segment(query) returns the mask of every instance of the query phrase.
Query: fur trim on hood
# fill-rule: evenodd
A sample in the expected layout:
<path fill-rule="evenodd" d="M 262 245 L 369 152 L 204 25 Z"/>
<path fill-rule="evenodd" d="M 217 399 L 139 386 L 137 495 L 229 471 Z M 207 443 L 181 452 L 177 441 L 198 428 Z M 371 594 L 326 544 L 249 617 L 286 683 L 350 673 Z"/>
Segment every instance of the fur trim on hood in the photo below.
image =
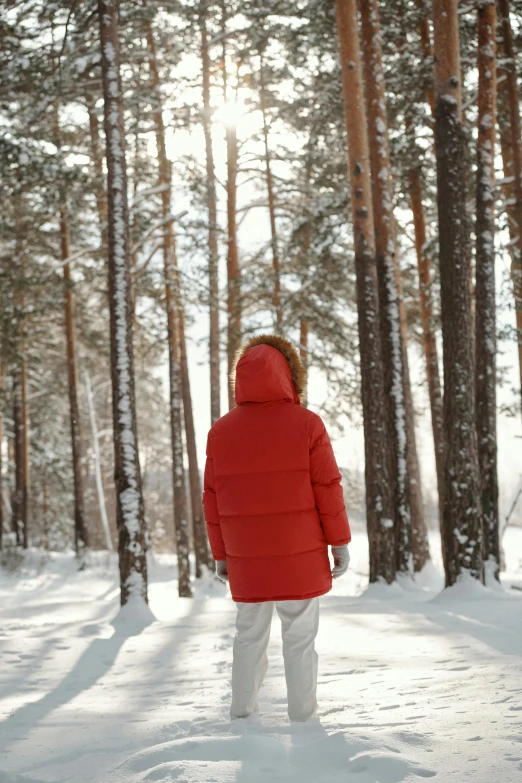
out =
<path fill-rule="evenodd" d="M 296 348 L 287 340 L 279 335 L 267 334 L 250 337 L 238 350 L 235 357 L 231 374 L 232 389 L 235 388 L 236 369 L 239 361 L 246 352 L 255 346 L 262 344 L 266 344 L 280 351 L 286 359 L 290 367 L 292 380 L 297 394 L 302 402 L 306 386 L 306 372 Z"/>

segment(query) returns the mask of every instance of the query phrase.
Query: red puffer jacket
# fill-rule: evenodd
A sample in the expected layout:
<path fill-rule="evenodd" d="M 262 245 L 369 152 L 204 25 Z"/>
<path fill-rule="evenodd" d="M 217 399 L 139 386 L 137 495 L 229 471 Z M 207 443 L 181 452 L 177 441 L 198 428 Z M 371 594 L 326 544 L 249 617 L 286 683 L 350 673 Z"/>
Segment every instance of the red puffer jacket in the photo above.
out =
<path fill-rule="evenodd" d="M 203 498 L 209 538 L 215 560 L 226 559 L 232 596 L 237 602 L 306 599 L 329 592 L 332 584 L 327 545 L 346 545 L 351 538 L 339 473 L 327 432 L 320 417 L 300 405 L 299 396 L 304 383 L 304 372 L 299 357 L 291 344 L 279 337 L 264 336 L 251 339 L 242 350 L 236 369 L 235 396 L 237 406 L 215 423 L 209 432 Z"/>

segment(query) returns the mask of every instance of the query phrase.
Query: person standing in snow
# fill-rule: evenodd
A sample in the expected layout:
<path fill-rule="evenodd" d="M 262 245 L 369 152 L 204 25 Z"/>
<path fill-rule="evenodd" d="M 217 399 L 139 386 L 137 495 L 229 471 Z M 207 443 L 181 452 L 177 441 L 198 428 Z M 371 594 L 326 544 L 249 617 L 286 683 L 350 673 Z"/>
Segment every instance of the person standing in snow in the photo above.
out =
<path fill-rule="evenodd" d="M 245 718 L 258 710 L 257 697 L 268 666 L 267 651 L 274 604 L 281 620 L 289 720 L 302 722 L 316 715 L 317 657 L 314 644 L 319 622 L 319 597 L 332 589 L 332 579 L 346 573 L 349 563 L 348 543 L 351 539 L 340 476 L 326 429 L 320 417 L 300 405 L 300 395 L 304 388 L 305 372 L 298 354 L 290 342 L 278 336 L 264 335 L 251 338 L 239 351 L 234 371 L 236 407 L 213 424 L 208 436 L 203 499 L 209 539 L 219 578 L 230 583 L 231 596 L 237 604 L 237 630 L 233 652 L 231 718 Z M 327 546 L 331 547 L 335 567 L 331 571 Z"/>

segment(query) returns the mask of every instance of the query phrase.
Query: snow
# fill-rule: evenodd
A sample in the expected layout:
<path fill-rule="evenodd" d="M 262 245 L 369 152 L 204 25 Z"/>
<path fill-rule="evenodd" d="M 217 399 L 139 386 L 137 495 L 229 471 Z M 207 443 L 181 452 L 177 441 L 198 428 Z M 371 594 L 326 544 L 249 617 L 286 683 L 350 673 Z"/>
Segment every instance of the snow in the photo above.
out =
<path fill-rule="evenodd" d="M 438 596 L 442 583 L 437 535 L 429 542 L 437 558 L 417 579 L 417 583 L 367 586 L 367 540 L 358 532 L 350 546 L 352 562 L 348 576 L 337 581 L 333 593 L 323 598 L 319 638 L 319 720 L 300 724 L 287 722 L 279 624 L 274 618 L 268 675 L 260 697 L 261 715 L 244 721 L 229 722 L 230 672 L 235 612 L 226 587 L 207 578 L 196 590 L 196 599 L 178 599 L 175 557 L 166 555 L 150 558 L 150 610 L 136 598 L 120 611 L 117 560 L 113 553 L 91 553 L 88 569 L 77 572 L 72 554 L 46 556 L 30 550 L 20 575 L 0 574 L 0 783 L 140 783 L 144 781 L 176 781 L 180 783 L 350 783 L 410 783 L 423 778 L 471 783 L 517 783 L 522 772 L 522 589 L 522 556 L 522 529 L 508 528 L 504 541 L 507 563 L 502 590 L 492 590 L 465 579 Z"/>

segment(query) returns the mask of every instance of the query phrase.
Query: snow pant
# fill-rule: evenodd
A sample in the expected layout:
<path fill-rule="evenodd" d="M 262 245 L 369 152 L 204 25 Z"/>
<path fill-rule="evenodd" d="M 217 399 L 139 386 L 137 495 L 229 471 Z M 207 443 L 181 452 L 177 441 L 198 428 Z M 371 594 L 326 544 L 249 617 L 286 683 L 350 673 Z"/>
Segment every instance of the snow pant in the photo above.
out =
<path fill-rule="evenodd" d="M 319 598 L 314 598 L 307 600 L 295 600 L 255 603 L 237 603 L 236 634 L 233 647 L 232 696 L 231 715 L 232 719 L 247 717 L 258 710 L 257 699 L 268 665 L 267 651 L 274 605 L 281 620 L 284 664 L 288 699 L 288 714 L 291 721 L 303 721 L 315 715 L 317 708 L 316 698 L 318 657 L 314 645 L 319 623 Z"/>

